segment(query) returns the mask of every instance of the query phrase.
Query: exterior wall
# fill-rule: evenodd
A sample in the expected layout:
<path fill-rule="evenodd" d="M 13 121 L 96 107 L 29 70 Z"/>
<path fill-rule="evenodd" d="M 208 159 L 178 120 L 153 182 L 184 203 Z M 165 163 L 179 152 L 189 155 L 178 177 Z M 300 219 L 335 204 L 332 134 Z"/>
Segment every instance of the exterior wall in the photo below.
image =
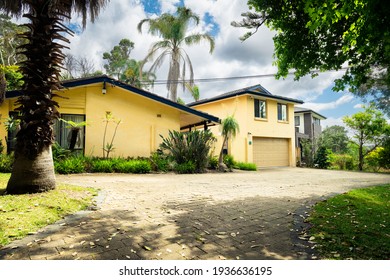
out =
<path fill-rule="evenodd" d="M 209 113 L 218 117 L 222 120 L 233 113 L 240 126 L 240 131 L 234 139 L 229 141 L 229 153 L 238 161 L 249 162 L 253 162 L 253 137 L 287 138 L 289 142 L 289 152 L 290 166 L 295 166 L 295 139 L 294 116 L 294 104 L 288 104 L 288 117 L 287 122 L 277 121 L 277 105 L 278 101 L 270 99 L 258 99 L 262 100 L 266 100 L 267 119 L 259 119 L 254 117 L 254 98 L 248 95 L 241 96 L 193 106 L 196 109 Z M 218 139 L 215 152 L 219 153 L 222 143 L 222 138 L 218 127 L 214 127 L 210 129 Z"/>
<path fill-rule="evenodd" d="M 143 156 L 149 157 L 151 153 L 156 150 L 161 142 L 161 138 L 159 135 L 167 136 L 169 130 L 180 130 L 180 111 L 160 103 L 130 92 L 120 88 L 107 85 L 107 92 L 104 96 L 102 93 L 102 84 L 95 84 L 66 90 L 58 93 L 62 98 L 57 97 L 56 99 L 60 106 L 58 111 L 62 114 L 79 114 L 86 115 L 87 126 L 85 128 L 85 155 L 92 156 L 103 156 L 102 148 L 105 126 L 104 119 L 107 112 L 111 112 L 114 118 L 122 120 L 117 130 L 113 145 L 115 149 L 110 154 L 110 156 L 133 157 Z M 2 125 L 9 115 L 9 111 L 13 110 L 15 99 L 7 99 L 0 107 Z M 115 127 L 115 123 L 109 123 L 107 130 L 105 143 L 111 142 Z M 7 133 L 3 124 L 0 129 L 0 138 L 4 139 Z"/>

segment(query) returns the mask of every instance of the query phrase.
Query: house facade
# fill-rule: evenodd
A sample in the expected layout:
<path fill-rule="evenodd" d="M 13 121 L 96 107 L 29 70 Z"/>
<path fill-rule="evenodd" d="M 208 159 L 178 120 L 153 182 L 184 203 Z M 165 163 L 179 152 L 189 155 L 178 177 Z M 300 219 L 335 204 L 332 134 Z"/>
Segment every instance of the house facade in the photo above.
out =
<path fill-rule="evenodd" d="M 209 99 L 202 100 L 188 104 L 191 107 L 213 115 L 223 119 L 232 114 L 238 122 L 240 127 L 239 132 L 235 138 L 229 140 L 225 148 L 226 153 L 232 155 L 236 161 L 254 163 L 259 167 L 296 166 L 295 143 L 294 110 L 294 105 L 304 103 L 299 100 L 273 95 L 260 85 L 256 85 L 223 94 Z M 223 140 L 220 132 L 219 127 L 211 127 L 212 132 L 217 136 L 218 141 L 215 148 L 215 154 L 219 153 Z"/>
<path fill-rule="evenodd" d="M 147 157 L 158 148 L 161 141 L 160 135 L 167 137 L 169 130 L 180 130 L 188 127 L 199 126 L 205 127 L 219 124 L 219 118 L 174 102 L 152 93 L 136 88 L 103 75 L 97 77 L 85 78 L 63 82 L 63 90 L 56 92 L 59 96 L 54 98 L 59 104 L 59 111 L 62 119 L 68 122 L 58 121 L 55 126 L 56 140 L 62 147 L 69 148 L 71 137 L 71 129 L 69 121 L 76 123 L 86 122 L 86 126 L 81 128 L 74 148 L 89 156 L 103 156 L 103 147 L 110 143 L 114 136 L 112 151 L 110 155 L 120 157 Z M 2 124 L 0 128 L 0 138 L 10 146 L 12 137 L 6 130 L 4 123 L 8 117 L 14 114 L 16 98 L 23 93 L 17 91 L 7 92 L 5 101 L 0 105 L 0 111 Z"/>
<path fill-rule="evenodd" d="M 297 161 L 302 161 L 302 139 L 308 139 L 313 143 L 320 135 L 322 131 L 321 121 L 326 119 L 326 117 L 310 109 L 305 108 L 301 107 L 294 107 L 294 119 L 296 135 L 296 147 Z"/>

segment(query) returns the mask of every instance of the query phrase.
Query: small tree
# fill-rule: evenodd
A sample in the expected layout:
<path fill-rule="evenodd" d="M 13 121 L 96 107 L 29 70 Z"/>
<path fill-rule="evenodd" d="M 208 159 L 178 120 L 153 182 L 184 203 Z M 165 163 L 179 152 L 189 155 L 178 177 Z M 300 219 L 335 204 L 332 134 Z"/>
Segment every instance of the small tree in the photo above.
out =
<path fill-rule="evenodd" d="M 110 153 L 115 149 L 113 144 L 115 139 L 118 127 L 121 123 L 121 119 L 118 119 L 113 116 L 111 112 L 106 112 L 105 117 L 103 120 L 104 124 L 105 122 L 105 127 L 103 137 L 103 148 L 102 146 L 103 152 L 103 156 L 104 158 L 108 158 Z M 110 123 L 113 123 L 115 126 L 113 134 L 110 142 L 106 142 L 107 130 Z"/>
<path fill-rule="evenodd" d="M 228 142 L 229 138 L 234 138 L 239 131 L 239 125 L 237 121 L 233 116 L 234 115 L 226 117 L 223 121 L 222 119 L 221 128 L 221 134 L 223 138 L 223 141 L 219 157 L 219 170 L 224 172 L 225 168 L 225 167 L 223 163 L 223 151 L 225 146 Z"/>
<path fill-rule="evenodd" d="M 384 117 L 382 112 L 374 109 L 372 105 L 364 108 L 364 111 L 355 114 L 351 116 L 347 116 L 343 118 L 344 123 L 351 129 L 353 130 L 354 134 L 353 138 L 356 139 L 356 143 L 359 147 L 358 168 L 361 172 L 363 170 L 364 158 L 372 151 L 383 143 L 386 135 L 388 135 L 390 130 L 389 125 Z"/>
<path fill-rule="evenodd" d="M 314 158 L 314 166 L 323 169 L 327 169 L 330 165 L 330 161 L 329 157 L 330 153 L 324 146 L 320 146 L 317 151 Z"/>

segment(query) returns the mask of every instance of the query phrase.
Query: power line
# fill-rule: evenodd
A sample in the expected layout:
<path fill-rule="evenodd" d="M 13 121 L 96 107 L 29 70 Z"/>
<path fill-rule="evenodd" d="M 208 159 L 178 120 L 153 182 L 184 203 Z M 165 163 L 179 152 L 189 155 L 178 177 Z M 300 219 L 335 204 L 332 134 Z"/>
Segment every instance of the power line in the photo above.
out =
<path fill-rule="evenodd" d="M 271 73 L 273 74 L 262 74 L 254 75 L 240 76 L 224 77 L 204 78 L 194 79 L 194 83 L 199 83 L 218 82 L 230 80 L 251 79 L 256 78 L 260 78 L 273 77 L 277 74 L 275 73 Z M 182 83 L 183 81 L 183 80 L 155 80 L 153 85 L 161 85 L 169 83 L 167 82 L 174 83 Z M 350 67 L 343 67 L 338 70 L 331 70 L 325 71 L 315 70 L 309 72 L 311 73 L 319 73 L 334 72 L 346 70 Z M 286 75 L 293 75 L 296 73 L 294 72 L 290 72 Z M 184 80 L 184 81 L 185 82 L 189 82 L 189 80 Z"/>

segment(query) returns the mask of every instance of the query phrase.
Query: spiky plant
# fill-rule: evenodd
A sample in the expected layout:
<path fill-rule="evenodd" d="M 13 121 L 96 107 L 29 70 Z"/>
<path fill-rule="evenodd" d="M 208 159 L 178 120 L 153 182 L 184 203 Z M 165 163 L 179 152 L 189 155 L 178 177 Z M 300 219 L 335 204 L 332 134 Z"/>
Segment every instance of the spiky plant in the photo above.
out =
<path fill-rule="evenodd" d="M 15 160 L 12 174 L 7 186 L 7 193 L 12 194 L 42 192 L 50 190 L 55 188 L 55 178 L 51 147 L 54 139 L 53 134 L 53 127 L 54 121 L 59 115 L 57 108 L 59 104 L 51 99 L 55 96 L 52 92 L 60 89 L 60 71 L 64 57 L 62 50 L 69 41 L 63 34 L 72 32 L 61 22 L 70 18 L 73 11 L 82 16 L 83 26 L 85 28 L 88 13 L 93 22 L 101 9 L 109 0 L 0 0 L 0 10 L 14 16 L 22 16 L 30 20 L 25 25 L 29 30 L 21 35 L 28 42 L 20 47 L 20 51 L 26 58 L 21 64 L 20 68 L 24 76 L 23 96 L 19 97 L 17 101 L 18 106 L 16 110 L 20 112 L 20 129 L 17 135 L 17 141 L 15 153 Z"/>

